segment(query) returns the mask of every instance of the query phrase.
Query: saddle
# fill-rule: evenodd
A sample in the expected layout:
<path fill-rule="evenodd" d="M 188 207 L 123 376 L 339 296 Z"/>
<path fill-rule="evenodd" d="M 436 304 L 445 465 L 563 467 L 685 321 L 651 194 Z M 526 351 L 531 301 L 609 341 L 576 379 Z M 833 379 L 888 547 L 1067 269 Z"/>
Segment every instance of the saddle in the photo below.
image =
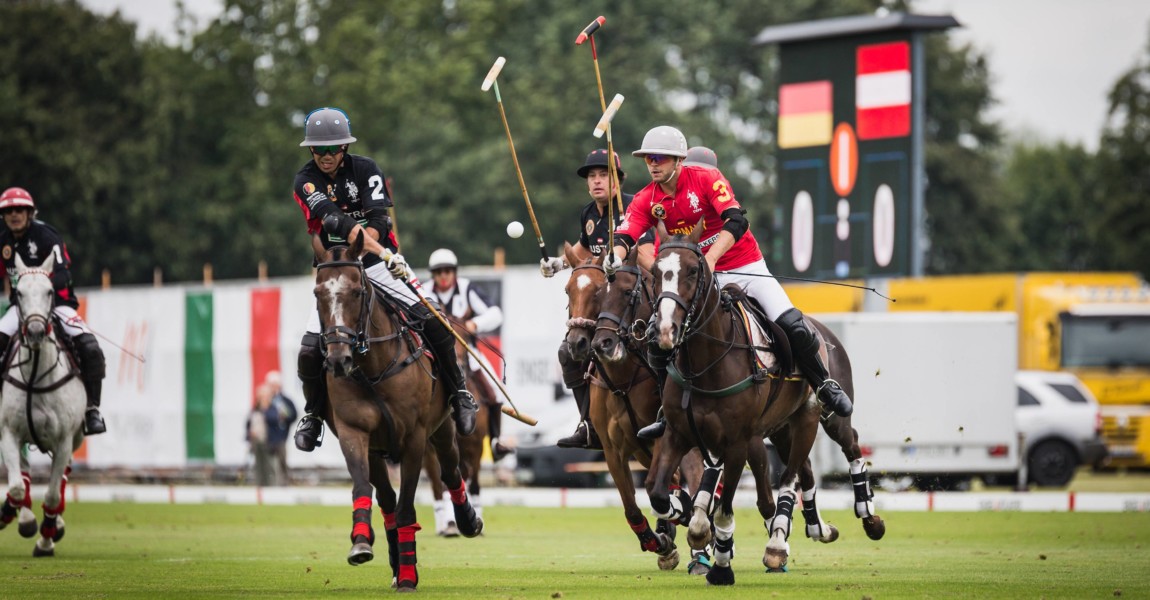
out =
<path fill-rule="evenodd" d="M 386 311 L 402 330 L 406 331 L 408 335 L 407 340 L 410 350 L 414 352 L 419 348 L 434 363 L 436 359 L 429 345 L 422 334 L 423 324 L 428 318 L 433 318 L 428 309 L 420 303 L 408 306 L 397 300 L 380 284 L 372 280 L 368 280 L 376 297 L 385 307 Z"/>
<path fill-rule="evenodd" d="M 729 284 L 721 290 L 720 305 L 726 310 L 735 314 L 747 333 L 758 365 L 767 371 L 768 376 L 789 378 L 797 374 L 797 367 L 789 341 L 783 329 L 776 323 L 767 317 L 765 311 L 754 298 L 746 295 L 743 289 L 736 284 Z"/>

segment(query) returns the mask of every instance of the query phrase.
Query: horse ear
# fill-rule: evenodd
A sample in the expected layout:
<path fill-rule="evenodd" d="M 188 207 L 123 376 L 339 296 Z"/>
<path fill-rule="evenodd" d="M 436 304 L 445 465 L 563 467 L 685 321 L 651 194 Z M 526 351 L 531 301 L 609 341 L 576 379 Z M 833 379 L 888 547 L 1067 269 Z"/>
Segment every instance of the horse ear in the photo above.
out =
<path fill-rule="evenodd" d="M 54 271 L 55 263 L 55 257 L 54 253 L 49 253 L 48 257 L 44 261 L 41 265 L 40 268 L 50 273 Z"/>
<path fill-rule="evenodd" d="M 18 271 L 23 271 L 27 270 L 27 267 L 23 261 L 19 253 L 15 253 L 15 264 Z"/>
<path fill-rule="evenodd" d="M 573 246 L 568 242 L 564 240 L 563 254 L 567 261 L 567 263 L 573 267 L 579 264 L 581 261 L 576 254 Z"/>
<path fill-rule="evenodd" d="M 635 245 L 631 247 L 627 254 L 625 258 L 625 264 L 629 266 L 634 266 L 637 264 L 637 260 L 639 244 L 635 244 Z"/>
<path fill-rule="evenodd" d="M 695 244 L 699 243 L 703 233 L 704 229 L 705 218 L 701 218 L 697 223 L 692 229 L 691 233 L 689 237 L 690 242 Z"/>
<path fill-rule="evenodd" d="M 355 236 L 355 240 L 350 242 L 349 251 L 350 256 L 357 258 L 357 259 L 362 256 L 364 244 L 364 237 L 366 234 L 366 230 L 361 229 L 358 235 Z"/>
<path fill-rule="evenodd" d="M 658 239 L 661 244 L 669 240 L 671 235 L 667 230 L 663 220 L 657 220 L 656 228 Z"/>

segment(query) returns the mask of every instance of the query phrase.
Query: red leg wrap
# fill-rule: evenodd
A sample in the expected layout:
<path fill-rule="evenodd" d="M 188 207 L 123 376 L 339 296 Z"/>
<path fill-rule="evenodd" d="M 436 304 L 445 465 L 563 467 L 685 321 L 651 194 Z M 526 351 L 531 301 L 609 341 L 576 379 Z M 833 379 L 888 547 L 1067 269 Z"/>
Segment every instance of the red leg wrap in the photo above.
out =
<path fill-rule="evenodd" d="M 370 510 L 371 506 L 371 498 L 367 496 L 356 498 L 353 503 L 353 510 L 358 510 L 363 509 Z"/>
<path fill-rule="evenodd" d="M 383 517 L 386 530 L 392 530 L 396 529 L 396 517 L 395 513 L 390 513 L 382 512 L 381 508 L 381 513 Z"/>
<path fill-rule="evenodd" d="M 415 535 L 421 528 L 419 523 L 398 528 L 399 563 L 398 582 L 411 582 L 413 586 L 418 583 L 417 565 Z"/>
<path fill-rule="evenodd" d="M 354 523 L 352 535 L 353 539 L 358 536 L 361 536 L 369 538 L 371 537 L 371 528 L 369 523 L 363 522 Z"/>
<path fill-rule="evenodd" d="M 31 509 L 32 505 L 30 489 L 30 484 L 31 480 L 30 473 L 22 470 L 21 475 L 25 490 L 24 498 L 21 506 Z"/>
<path fill-rule="evenodd" d="M 461 481 L 458 489 L 450 490 L 449 491 L 452 504 L 457 505 L 461 505 L 467 502 L 467 495 L 465 482 Z"/>

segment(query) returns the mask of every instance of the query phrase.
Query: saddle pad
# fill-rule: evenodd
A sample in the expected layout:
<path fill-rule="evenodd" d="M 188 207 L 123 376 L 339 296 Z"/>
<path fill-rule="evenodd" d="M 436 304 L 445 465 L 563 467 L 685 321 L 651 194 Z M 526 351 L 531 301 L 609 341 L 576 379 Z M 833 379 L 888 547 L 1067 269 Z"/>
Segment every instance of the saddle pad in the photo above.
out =
<path fill-rule="evenodd" d="M 759 367 L 771 372 L 777 371 L 778 364 L 775 354 L 770 351 L 772 344 L 759 322 L 748 313 L 742 301 L 736 301 L 735 305 L 738 309 L 738 314 L 744 325 L 745 330 L 749 332 L 750 342 L 755 348 L 754 354 Z"/>

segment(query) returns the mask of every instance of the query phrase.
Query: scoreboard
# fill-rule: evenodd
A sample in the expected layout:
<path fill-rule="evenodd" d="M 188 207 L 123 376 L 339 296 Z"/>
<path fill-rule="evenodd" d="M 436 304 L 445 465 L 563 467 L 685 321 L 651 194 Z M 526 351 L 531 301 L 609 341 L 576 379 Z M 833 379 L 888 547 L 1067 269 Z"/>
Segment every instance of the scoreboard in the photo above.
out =
<path fill-rule="evenodd" d="M 880 16 L 847 17 L 768 28 L 755 39 L 756 44 L 779 43 L 777 148 L 778 194 L 774 233 L 768 253 L 773 273 L 821 279 L 921 275 L 924 245 L 922 199 L 923 180 L 922 141 L 924 73 L 920 32 L 957 25 L 953 18 L 899 14 Z"/>

